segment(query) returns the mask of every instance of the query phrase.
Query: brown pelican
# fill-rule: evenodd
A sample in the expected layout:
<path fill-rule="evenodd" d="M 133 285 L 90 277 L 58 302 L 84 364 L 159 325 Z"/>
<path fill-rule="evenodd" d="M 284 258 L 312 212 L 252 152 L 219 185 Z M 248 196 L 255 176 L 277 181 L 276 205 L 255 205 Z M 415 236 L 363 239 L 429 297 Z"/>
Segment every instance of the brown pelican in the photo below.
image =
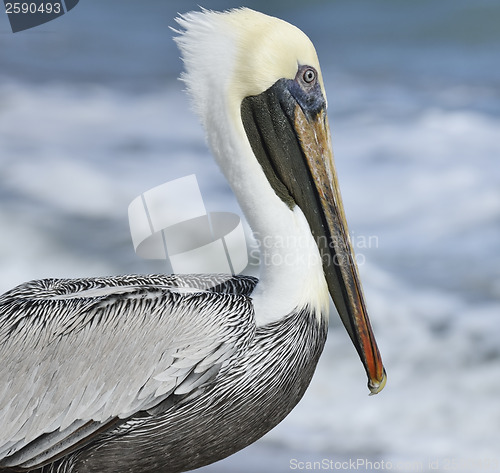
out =
<path fill-rule="evenodd" d="M 122 472 L 162 473 L 186 471 L 217 461 L 252 443 L 279 423 L 301 399 L 310 381 L 326 339 L 330 294 L 365 368 L 371 393 L 378 393 L 385 384 L 385 373 L 369 321 L 347 229 L 332 156 L 324 87 L 318 60 L 312 43 L 300 30 L 280 20 L 244 8 L 222 13 L 207 11 L 189 13 L 177 19 L 181 30 L 177 39 L 186 68 L 183 78 L 206 131 L 209 144 L 261 245 L 261 279 L 243 276 L 208 275 L 188 276 L 130 276 L 65 280 L 48 279 L 24 283 L 0 297 L 0 471 L 17 471 L 99 473 Z"/>

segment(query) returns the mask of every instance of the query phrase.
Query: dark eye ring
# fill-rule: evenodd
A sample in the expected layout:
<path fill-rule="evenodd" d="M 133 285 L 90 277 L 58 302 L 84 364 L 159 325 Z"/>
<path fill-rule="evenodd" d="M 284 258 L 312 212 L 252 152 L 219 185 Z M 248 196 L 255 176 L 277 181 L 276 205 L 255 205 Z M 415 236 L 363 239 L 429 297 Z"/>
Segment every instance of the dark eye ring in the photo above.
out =
<path fill-rule="evenodd" d="M 306 84 L 310 84 L 314 82 L 316 79 L 316 75 L 317 77 L 316 71 L 312 68 L 307 68 L 303 73 L 302 77 L 304 81 Z"/>

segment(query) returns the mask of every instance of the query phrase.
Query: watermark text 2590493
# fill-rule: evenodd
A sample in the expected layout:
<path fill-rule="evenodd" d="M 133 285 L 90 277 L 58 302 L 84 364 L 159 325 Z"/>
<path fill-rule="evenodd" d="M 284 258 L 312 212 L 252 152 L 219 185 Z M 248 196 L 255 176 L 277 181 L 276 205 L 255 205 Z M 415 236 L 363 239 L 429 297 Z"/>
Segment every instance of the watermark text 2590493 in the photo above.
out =
<path fill-rule="evenodd" d="M 40 0 L 10 1 L 4 0 L 5 12 L 8 16 L 12 30 L 14 33 L 38 26 L 61 16 L 73 8 L 78 4 L 79 0 Z"/>
<path fill-rule="evenodd" d="M 57 2 L 43 2 L 39 4 L 32 2 L 5 2 L 5 10 L 7 14 L 35 14 L 39 13 L 42 14 L 51 14 L 53 13 L 58 14 L 62 12 L 62 7 L 61 3 Z"/>

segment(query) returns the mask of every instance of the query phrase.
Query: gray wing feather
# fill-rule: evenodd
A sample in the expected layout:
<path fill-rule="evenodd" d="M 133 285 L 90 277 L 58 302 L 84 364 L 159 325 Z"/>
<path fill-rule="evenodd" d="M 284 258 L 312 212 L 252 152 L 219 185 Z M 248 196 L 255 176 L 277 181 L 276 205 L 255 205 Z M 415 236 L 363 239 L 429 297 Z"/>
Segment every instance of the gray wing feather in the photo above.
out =
<path fill-rule="evenodd" d="M 0 297 L 0 426 L 0 458 L 11 456 L 0 465 L 7 466 L 15 460 L 15 453 L 34 440 L 31 454 L 24 453 L 23 462 L 47 450 L 54 444 L 74 437 L 74 443 L 81 440 L 84 423 L 90 433 L 107 423 L 156 406 L 173 393 L 188 394 L 216 375 L 222 363 L 227 363 L 248 346 L 255 332 L 253 309 L 247 296 L 238 293 L 250 293 L 256 283 L 253 278 L 227 281 L 222 277 L 214 290 L 214 276 L 158 276 L 126 277 L 79 280 L 45 280 L 26 283 Z"/>

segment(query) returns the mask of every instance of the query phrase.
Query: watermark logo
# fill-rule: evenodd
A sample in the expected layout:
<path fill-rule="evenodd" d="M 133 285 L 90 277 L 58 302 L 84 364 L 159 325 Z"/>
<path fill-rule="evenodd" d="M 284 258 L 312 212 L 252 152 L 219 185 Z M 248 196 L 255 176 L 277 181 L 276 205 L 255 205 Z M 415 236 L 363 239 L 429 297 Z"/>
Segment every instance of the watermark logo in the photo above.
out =
<path fill-rule="evenodd" d="M 191 274 L 195 273 L 208 274 L 215 273 L 232 275 L 240 273 L 248 264 L 247 247 L 242 223 L 238 215 L 228 212 L 207 212 L 195 174 L 189 175 L 166 183 L 146 191 L 131 202 L 128 209 L 129 223 L 133 244 L 137 255 L 146 259 L 159 259 L 168 261 L 174 274 Z"/>
<path fill-rule="evenodd" d="M 199 186 L 195 175 L 189 175 L 166 183 L 146 191 L 131 202 L 128 209 L 129 225 L 134 249 L 137 255 L 145 259 L 166 260 L 166 272 L 176 274 L 210 274 L 227 275 L 228 279 L 234 275 L 239 274 L 248 266 L 250 256 L 252 266 L 270 266 L 309 267 L 317 264 L 319 253 L 311 251 L 311 235 L 261 235 L 257 232 L 252 233 L 253 243 L 249 252 L 240 216 L 230 212 L 207 212 Z M 365 261 L 364 253 L 358 250 L 378 248 L 378 236 L 365 236 L 352 233 L 349 237 L 352 246 L 356 251 L 356 255 L 345 254 L 342 240 L 338 241 L 332 237 L 320 236 L 315 239 L 316 245 L 324 250 L 321 257 L 323 266 L 344 266 L 352 264 L 363 265 Z"/>
<path fill-rule="evenodd" d="M 14 33 L 35 27 L 55 19 L 63 15 L 72 9 L 78 4 L 79 0 L 38 0 L 14 1 L 4 0 L 5 11 L 8 17 L 13 34 Z"/>

